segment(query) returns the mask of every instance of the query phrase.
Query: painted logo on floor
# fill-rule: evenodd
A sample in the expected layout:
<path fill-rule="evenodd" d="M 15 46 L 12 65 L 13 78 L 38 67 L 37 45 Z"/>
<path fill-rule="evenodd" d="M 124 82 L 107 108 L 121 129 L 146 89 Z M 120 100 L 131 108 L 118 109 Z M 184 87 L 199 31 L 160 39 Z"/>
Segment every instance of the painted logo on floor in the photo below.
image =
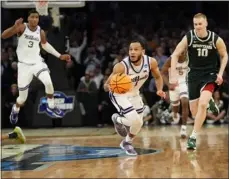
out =
<path fill-rule="evenodd" d="M 73 96 L 68 96 L 62 92 L 56 91 L 55 91 L 54 95 L 55 101 L 55 105 L 64 112 L 64 116 L 69 112 L 70 112 L 74 109 L 74 105 L 75 97 Z M 47 101 L 47 97 L 42 97 L 40 100 L 40 104 L 38 106 L 38 113 L 44 113 L 51 117 L 52 118 L 56 118 L 56 115 L 50 110 L 48 110 L 47 105 L 48 107 Z"/>
<path fill-rule="evenodd" d="M 83 146 L 61 145 L 6 145 L 2 147 L 2 152 L 4 155 L 2 156 L 1 171 L 22 170 L 41 170 L 50 166 L 53 162 L 58 161 L 80 160 L 91 159 L 111 158 L 116 157 L 120 157 L 127 156 L 125 152 L 121 149 L 117 147 L 87 147 Z M 160 153 L 160 150 L 148 149 L 143 149 L 135 148 L 139 155 Z"/>

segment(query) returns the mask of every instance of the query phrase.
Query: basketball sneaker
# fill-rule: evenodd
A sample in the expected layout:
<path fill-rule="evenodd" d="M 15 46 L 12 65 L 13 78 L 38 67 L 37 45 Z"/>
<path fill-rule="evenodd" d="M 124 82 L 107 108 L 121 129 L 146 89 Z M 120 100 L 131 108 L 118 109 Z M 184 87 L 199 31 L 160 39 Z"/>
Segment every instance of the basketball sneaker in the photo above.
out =
<path fill-rule="evenodd" d="M 14 104 L 11 111 L 10 118 L 9 116 L 11 124 L 16 124 L 18 120 L 18 117 L 19 111 L 15 111 L 14 109 L 16 105 Z"/>
<path fill-rule="evenodd" d="M 111 118 L 112 118 L 112 120 L 114 124 L 115 130 L 120 136 L 125 137 L 126 137 L 129 131 L 129 127 L 119 123 L 117 120 L 117 119 L 120 115 L 118 113 L 114 113 Z"/>
<path fill-rule="evenodd" d="M 125 139 L 121 141 L 123 142 L 120 143 L 120 147 L 124 150 L 125 150 L 126 154 L 131 156 L 135 156 L 138 155 L 131 143 L 125 141 Z"/>
<path fill-rule="evenodd" d="M 58 118 L 62 118 L 64 116 L 64 112 L 62 110 L 55 106 L 54 108 L 50 108 L 47 104 L 47 111 L 52 114 L 56 117 Z"/>
<path fill-rule="evenodd" d="M 21 143 L 25 143 L 26 141 L 26 139 L 23 133 L 21 128 L 19 127 L 14 127 L 16 128 L 12 131 L 15 132 L 17 134 L 17 138 L 15 139 L 18 139 Z"/>
<path fill-rule="evenodd" d="M 214 115 L 218 115 L 219 113 L 219 109 L 216 103 L 215 103 L 213 98 L 211 97 L 210 101 L 209 102 L 207 110 L 213 113 Z"/>
<path fill-rule="evenodd" d="M 188 141 L 187 142 L 187 149 L 197 150 L 196 149 L 196 139 L 189 137 Z"/>

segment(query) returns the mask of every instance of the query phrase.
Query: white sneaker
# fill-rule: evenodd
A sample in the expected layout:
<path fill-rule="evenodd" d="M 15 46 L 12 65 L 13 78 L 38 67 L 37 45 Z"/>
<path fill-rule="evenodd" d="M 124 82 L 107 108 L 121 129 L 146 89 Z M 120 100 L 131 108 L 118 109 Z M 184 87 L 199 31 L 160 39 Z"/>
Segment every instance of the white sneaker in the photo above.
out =
<path fill-rule="evenodd" d="M 175 125 L 179 123 L 180 119 L 180 115 L 181 114 L 177 113 L 177 117 L 175 119 L 173 112 L 172 115 L 173 121 L 170 123 L 173 125 Z"/>

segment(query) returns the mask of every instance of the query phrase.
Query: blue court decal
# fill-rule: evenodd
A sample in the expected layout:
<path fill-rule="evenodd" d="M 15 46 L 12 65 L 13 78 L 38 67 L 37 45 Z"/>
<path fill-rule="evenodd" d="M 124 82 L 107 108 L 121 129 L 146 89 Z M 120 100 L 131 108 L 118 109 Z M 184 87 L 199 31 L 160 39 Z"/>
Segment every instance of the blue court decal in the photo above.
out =
<path fill-rule="evenodd" d="M 56 91 L 54 93 L 55 105 L 64 112 L 63 118 L 68 112 L 70 112 L 75 109 L 74 108 L 75 97 L 73 96 L 69 96 L 62 92 Z M 42 97 L 38 106 L 38 113 L 43 113 L 47 115 L 52 118 L 56 118 L 56 114 L 55 116 L 54 113 L 49 110 L 47 110 L 48 103 L 47 102 L 47 97 Z"/>
<path fill-rule="evenodd" d="M 87 147 L 83 146 L 63 145 L 40 145 L 42 146 L 37 146 L 33 148 L 20 153 L 20 154 L 13 155 L 2 159 L 1 164 L 1 171 L 26 170 L 37 170 L 46 164 L 46 162 L 65 161 L 75 160 L 98 159 L 105 158 L 124 157 L 128 155 L 119 147 Z M 150 149 L 145 149 L 135 148 L 139 155 L 160 153 L 160 150 Z M 7 148 L 4 150 L 7 151 Z M 19 146 L 21 145 L 17 145 L 17 147 Z"/>

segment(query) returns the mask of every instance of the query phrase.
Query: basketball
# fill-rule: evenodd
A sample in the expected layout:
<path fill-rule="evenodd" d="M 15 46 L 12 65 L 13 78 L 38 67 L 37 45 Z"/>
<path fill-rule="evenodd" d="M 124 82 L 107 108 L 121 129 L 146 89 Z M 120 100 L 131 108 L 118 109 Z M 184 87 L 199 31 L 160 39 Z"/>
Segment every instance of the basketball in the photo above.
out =
<path fill-rule="evenodd" d="M 127 75 L 123 73 L 119 73 L 114 75 L 113 75 L 110 81 L 110 88 L 112 92 L 120 94 L 123 94 L 129 91 L 132 87 L 132 83 L 131 78 Z"/>

